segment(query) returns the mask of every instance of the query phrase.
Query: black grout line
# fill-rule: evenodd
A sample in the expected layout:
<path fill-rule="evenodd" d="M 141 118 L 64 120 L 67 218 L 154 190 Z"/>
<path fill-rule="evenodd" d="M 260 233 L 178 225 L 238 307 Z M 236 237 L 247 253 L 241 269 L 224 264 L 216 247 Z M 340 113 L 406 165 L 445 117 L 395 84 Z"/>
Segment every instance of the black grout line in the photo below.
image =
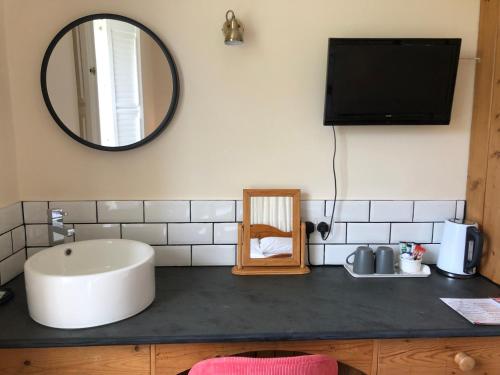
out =
<path fill-rule="evenodd" d="M 23 202 L 20 202 L 21 210 L 22 226 L 24 227 L 24 231 L 25 247 L 27 244 L 27 237 L 25 221 L 24 204 Z"/>
<path fill-rule="evenodd" d="M 20 252 L 24 250 L 25 250 L 25 258 L 27 255 L 27 251 L 28 247 L 24 247 L 14 252 L 6 257 L 2 259 L 0 259 L 0 262 L 3 262 L 19 253 Z"/>
<path fill-rule="evenodd" d="M 11 252 L 14 253 L 14 241 L 13 234 L 13 230 L 10 231 L 11 243 Z"/>
<path fill-rule="evenodd" d="M 24 224 L 20 224 L 15 227 L 2 233 L 0 233 L 0 236 L 2 236 L 20 227 L 25 226 Z"/>

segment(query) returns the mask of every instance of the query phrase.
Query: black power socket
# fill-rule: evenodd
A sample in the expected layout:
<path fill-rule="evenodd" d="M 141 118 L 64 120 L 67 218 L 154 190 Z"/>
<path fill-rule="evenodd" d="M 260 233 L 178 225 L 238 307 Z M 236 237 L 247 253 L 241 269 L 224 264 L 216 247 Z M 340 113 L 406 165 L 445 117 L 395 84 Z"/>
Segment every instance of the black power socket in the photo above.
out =
<path fill-rule="evenodd" d="M 322 238 L 325 239 L 325 235 L 329 230 L 329 225 L 325 222 L 320 222 L 317 226 L 317 231 L 320 232 Z"/>

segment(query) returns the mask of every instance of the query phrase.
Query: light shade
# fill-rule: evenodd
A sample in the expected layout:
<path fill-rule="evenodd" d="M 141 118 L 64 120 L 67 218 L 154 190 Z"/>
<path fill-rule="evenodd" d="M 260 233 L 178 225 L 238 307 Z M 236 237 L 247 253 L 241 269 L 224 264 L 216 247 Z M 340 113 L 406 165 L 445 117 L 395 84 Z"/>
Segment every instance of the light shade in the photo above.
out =
<path fill-rule="evenodd" d="M 226 13 L 226 21 L 223 25 L 222 30 L 225 39 L 224 42 L 227 45 L 238 45 L 243 43 L 243 35 L 244 29 L 242 24 L 237 20 L 233 11 L 229 9 Z"/>

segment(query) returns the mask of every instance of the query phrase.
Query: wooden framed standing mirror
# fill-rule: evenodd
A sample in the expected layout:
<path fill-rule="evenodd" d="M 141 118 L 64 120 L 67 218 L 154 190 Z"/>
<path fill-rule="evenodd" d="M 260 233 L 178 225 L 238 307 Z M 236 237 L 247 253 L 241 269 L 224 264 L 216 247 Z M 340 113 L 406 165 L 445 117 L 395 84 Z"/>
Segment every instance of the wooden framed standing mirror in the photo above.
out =
<path fill-rule="evenodd" d="M 232 272 L 238 275 L 255 275 L 304 274 L 309 273 L 309 269 L 305 264 L 305 226 L 300 220 L 300 189 L 244 189 L 243 194 L 243 223 L 238 226 L 238 238 L 237 263 Z"/>

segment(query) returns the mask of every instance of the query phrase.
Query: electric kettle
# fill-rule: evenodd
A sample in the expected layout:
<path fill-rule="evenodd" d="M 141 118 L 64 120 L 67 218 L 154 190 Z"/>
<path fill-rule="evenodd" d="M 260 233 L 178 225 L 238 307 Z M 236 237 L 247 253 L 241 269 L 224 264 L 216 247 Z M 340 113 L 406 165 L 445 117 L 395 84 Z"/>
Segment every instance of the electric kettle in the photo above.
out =
<path fill-rule="evenodd" d="M 460 220 L 449 219 L 445 221 L 437 264 L 437 268 L 438 272 L 449 277 L 458 278 L 464 278 L 473 277 L 481 259 L 483 243 L 483 235 L 479 230 L 477 224 Z"/>

